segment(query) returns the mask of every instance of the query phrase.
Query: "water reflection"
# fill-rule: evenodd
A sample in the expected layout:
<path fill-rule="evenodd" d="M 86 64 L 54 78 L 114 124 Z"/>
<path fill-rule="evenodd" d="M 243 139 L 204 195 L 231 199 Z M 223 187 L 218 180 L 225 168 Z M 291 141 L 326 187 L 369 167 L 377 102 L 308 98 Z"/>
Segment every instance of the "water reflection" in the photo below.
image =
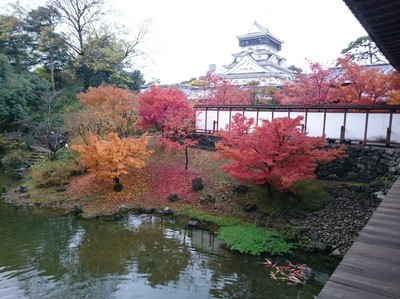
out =
<path fill-rule="evenodd" d="M 310 298 L 318 293 L 323 284 L 315 280 L 308 281 L 306 286 L 290 286 L 279 284 L 269 279 L 269 270 L 257 264 L 260 259 L 227 252 L 221 246 L 222 242 L 206 231 L 194 230 L 185 230 L 185 223 L 180 223 L 175 219 L 165 219 L 150 215 L 130 216 L 118 221 L 95 220 L 85 221 L 39 210 L 27 210 L 10 207 L 0 203 L 0 298 L 245 298 Z M 315 260 L 315 267 L 329 273 L 333 271 L 334 265 Z"/>

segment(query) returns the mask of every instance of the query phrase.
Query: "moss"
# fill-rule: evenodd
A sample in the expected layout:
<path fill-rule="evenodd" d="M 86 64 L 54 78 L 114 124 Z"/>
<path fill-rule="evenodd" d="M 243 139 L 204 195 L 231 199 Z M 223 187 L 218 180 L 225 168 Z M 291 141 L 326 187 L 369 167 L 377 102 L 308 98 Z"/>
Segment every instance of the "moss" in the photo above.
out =
<path fill-rule="evenodd" d="M 296 182 L 293 186 L 295 190 L 295 193 L 299 202 L 299 206 L 304 209 L 312 211 L 321 209 L 326 203 L 326 202 L 330 200 L 330 195 L 326 189 L 325 185 L 322 181 L 312 180 L 304 180 Z"/>

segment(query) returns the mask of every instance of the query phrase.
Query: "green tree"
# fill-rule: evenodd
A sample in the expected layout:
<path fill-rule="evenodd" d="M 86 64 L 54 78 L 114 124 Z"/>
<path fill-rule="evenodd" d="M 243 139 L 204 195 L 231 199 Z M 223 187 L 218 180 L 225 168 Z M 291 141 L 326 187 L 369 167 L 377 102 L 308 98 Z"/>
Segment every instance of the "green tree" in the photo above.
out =
<path fill-rule="evenodd" d="M 53 96 L 56 92 L 56 80 L 60 88 L 61 76 L 61 71 L 63 67 L 67 65 L 70 59 L 67 50 L 67 46 L 64 42 L 60 34 L 56 33 L 56 27 L 60 24 L 61 20 L 59 12 L 53 7 L 49 6 L 45 7 L 39 7 L 36 9 L 29 11 L 25 19 L 26 26 L 26 30 L 33 36 L 35 45 L 34 49 L 37 54 L 37 63 L 42 65 L 41 71 L 43 71 L 42 75 L 48 74 L 48 78 L 51 82 Z"/>
<path fill-rule="evenodd" d="M 150 22 L 144 22 L 132 40 L 126 40 L 119 38 L 118 32 L 113 31 L 109 28 L 102 27 L 100 24 L 105 15 L 104 6 L 105 0 L 51 0 L 50 4 L 59 11 L 66 29 L 63 35 L 64 42 L 68 45 L 74 61 L 75 74 L 81 80 L 85 91 L 91 84 L 91 80 L 95 80 L 98 84 L 98 78 L 101 77 L 109 78 L 117 72 L 128 66 L 129 59 L 141 53 L 136 49 L 148 32 Z"/>
<path fill-rule="evenodd" d="M 6 55 L 10 64 L 14 67 L 15 71 L 20 72 L 27 70 L 30 66 L 34 65 L 35 61 L 32 56 L 32 52 L 33 42 L 32 38 L 24 29 L 24 25 L 23 20 L 19 19 L 17 13 L 15 16 L 0 15 L 0 52 Z"/>
<path fill-rule="evenodd" d="M 383 63 L 387 62 L 383 54 L 369 36 L 361 36 L 354 41 L 350 42 L 348 46 L 341 51 L 341 54 L 350 55 L 351 59 L 360 63 L 370 64 Z"/>
<path fill-rule="evenodd" d="M 9 63 L 6 55 L 0 53 L 0 126 L 1 130 L 18 130 L 18 127 L 22 124 L 33 118 L 37 117 L 38 113 L 40 100 L 45 92 L 49 90 L 49 85 L 47 81 L 40 78 L 36 75 L 28 72 L 16 72 L 10 63 Z"/>
<path fill-rule="evenodd" d="M 287 68 L 290 70 L 291 70 L 296 73 L 299 74 L 303 73 L 303 70 L 301 68 L 294 66 L 296 65 L 292 65 Z"/>

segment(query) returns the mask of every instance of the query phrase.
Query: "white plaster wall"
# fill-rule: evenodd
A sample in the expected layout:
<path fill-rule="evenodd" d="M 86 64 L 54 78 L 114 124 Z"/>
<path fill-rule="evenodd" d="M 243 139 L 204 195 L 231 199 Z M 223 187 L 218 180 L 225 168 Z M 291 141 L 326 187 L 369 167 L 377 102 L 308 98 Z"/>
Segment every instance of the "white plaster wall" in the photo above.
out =
<path fill-rule="evenodd" d="M 328 138 L 339 139 L 340 137 L 341 126 L 343 126 L 344 122 L 344 113 L 334 113 L 328 112 L 326 113 L 326 117 L 325 136 Z"/>
<path fill-rule="evenodd" d="M 306 127 L 306 130 L 309 136 L 315 137 L 324 135 L 323 134 L 323 129 L 324 113 L 320 112 L 316 112 L 314 113 L 308 112 Z"/>
<path fill-rule="evenodd" d="M 400 114 L 395 114 L 397 115 L 393 115 L 392 123 L 391 140 L 393 142 L 399 142 L 400 144 Z"/>
<path fill-rule="evenodd" d="M 363 140 L 364 138 L 365 125 L 366 115 L 365 113 L 347 113 L 346 119 L 345 136 L 346 139 L 357 140 Z"/>
<path fill-rule="evenodd" d="M 217 121 L 217 113 L 219 113 L 218 126 L 218 130 L 224 130 L 229 123 L 229 117 L 239 113 L 243 114 L 243 110 L 233 111 L 217 111 L 207 110 L 207 128 L 205 128 L 205 116 L 206 110 L 197 111 L 197 116 L 196 129 L 200 131 L 213 131 L 213 120 Z M 370 113 L 368 117 L 367 137 L 367 141 L 376 141 L 386 139 L 386 132 L 389 125 L 390 115 L 383 113 Z M 358 140 L 363 141 L 364 137 L 366 121 L 366 113 L 355 113 L 349 112 L 346 114 L 345 135 L 346 139 Z M 300 115 L 304 117 L 302 123 L 306 125 L 306 130 L 309 136 L 319 136 L 323 135 L 324 112 L 307 112 L 307 123 L 305 117 L 305 112 L 290 112 L 290 117 L 294 118 Z M 327 112 L 325 118 L 325 136 L 331 138 L 339 139 L 341 127 L 344 123 L 345 114 L 341 112 Z M 391 142 L 400 143 L 400 114 L 393 114 L 392 123 Z M 274 118 L 289 116 L 287 111 L 283 111 L 258 111 L 258 124 L 260 125 L 262 119 L 272 120 L 272 114 Z M 244 115 L 249 118 L 251 117 L 257 120 L 257 112 L 249 110 L 244 112 Z"/>
<path fill-rule="evenodd" d="M 380 114 L 370 114 L 368 118 L 367 136 L 367 140 L 370 141 L 386 140 L 386 136 L 387 128 L 389 127 L 390 115 L 388 114 L 378 113 Z"/>

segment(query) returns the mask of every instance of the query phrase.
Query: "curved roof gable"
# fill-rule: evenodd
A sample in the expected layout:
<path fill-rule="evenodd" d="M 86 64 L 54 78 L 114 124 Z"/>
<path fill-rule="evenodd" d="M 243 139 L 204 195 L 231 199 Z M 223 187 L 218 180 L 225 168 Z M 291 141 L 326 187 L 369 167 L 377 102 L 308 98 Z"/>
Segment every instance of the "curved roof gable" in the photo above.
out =
<path fill-rule="evenodd" d="M 271 34 L 268 29 L 264 27 L 257 23 L 256 19 L 254 22 L 254 23 L 246 33 L 242 35 L 237 36 L 238 39 L 242 39 L 252 37 L 256 37 L 267 36 L 272 39 L 281 44 L 284 42 Z"/>

